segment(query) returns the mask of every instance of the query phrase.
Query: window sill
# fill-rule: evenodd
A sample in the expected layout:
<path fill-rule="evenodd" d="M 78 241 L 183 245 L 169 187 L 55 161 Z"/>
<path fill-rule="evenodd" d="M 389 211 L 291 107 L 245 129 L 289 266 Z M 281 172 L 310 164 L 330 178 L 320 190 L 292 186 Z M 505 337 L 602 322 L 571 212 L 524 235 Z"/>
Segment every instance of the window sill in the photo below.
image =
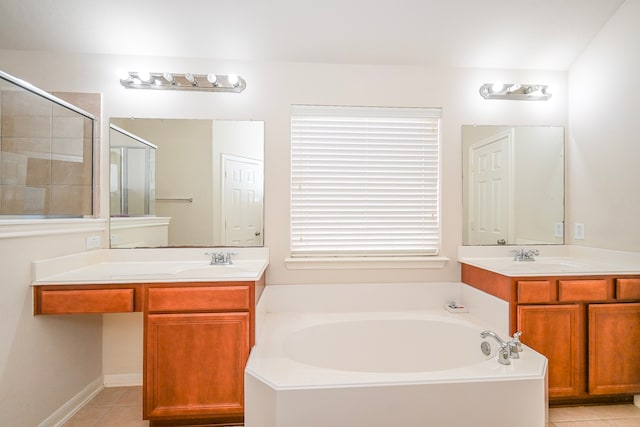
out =
<path fill-rule="evenodd" d="M 426 257 L 347 257 L 343 258 L 333 257 L 285 258 L 286 268 L 292 270 L 317 269 L 442 269 L 450 259 L 442 256 L 430 256 Z"/>

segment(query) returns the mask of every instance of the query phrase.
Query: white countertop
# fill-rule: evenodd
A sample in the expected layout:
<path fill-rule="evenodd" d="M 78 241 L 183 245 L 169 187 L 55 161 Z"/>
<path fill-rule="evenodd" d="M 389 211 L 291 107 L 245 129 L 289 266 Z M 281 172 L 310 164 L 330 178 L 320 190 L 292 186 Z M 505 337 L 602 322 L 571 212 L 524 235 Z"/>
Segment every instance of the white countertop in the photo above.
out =
<path fill-rule="evenodd" d="M 268 248 L 155 248 L 151 249 L 103 249 L 32 262 L 32 286 L 56 284 L 88 284 L 170 282 L 221 281 L 256 281 L 261 277 L 268 265 L 269 255 Z M 214 252 L 231 252 L 233 264 L 228 265 L 210 265 L 211 256 L 205 253 Z"/>
<path fill-rule="evenodd" d="M 535 257 L 535 261 L 515 261 L 511 253 L 516 247 L 459 247 L 459 262 L 488 270 L 508 277 L 523 276 L 544 276 L 593 275 L 640 274 L 640 253 L 607 250 L 583 247 L 559 245 L 557 246 L 534 246 L 518 247 L 527 249 L 534 248 L 539 250 L 540 255 Z"/>

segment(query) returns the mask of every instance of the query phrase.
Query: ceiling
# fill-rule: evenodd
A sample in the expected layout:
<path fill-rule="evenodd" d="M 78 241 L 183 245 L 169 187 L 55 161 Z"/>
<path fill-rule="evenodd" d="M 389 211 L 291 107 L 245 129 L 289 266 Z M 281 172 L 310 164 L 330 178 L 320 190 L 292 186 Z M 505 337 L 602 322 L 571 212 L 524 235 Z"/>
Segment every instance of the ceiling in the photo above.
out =
<path fill-rule="evenodd" d="M 250 61 L 275 61 L 390 65 L 421 65 L 492 68 L 566 70 L 624 0 L 304 0 L 242 0 L 230 1 L 208 0 L 104 0 L 0 0 L 0 49 L 34 50 L 77 53 L 143 55 L 224 59 Z"/>

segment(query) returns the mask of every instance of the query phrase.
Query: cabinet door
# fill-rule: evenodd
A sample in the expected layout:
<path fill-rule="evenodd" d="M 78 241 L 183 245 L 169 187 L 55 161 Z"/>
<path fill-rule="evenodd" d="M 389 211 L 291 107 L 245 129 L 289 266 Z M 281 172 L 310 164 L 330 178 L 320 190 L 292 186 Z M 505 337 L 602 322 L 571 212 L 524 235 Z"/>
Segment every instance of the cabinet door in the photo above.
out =
<path fill-rule="evenodd" d="M 232 313 L 156 314 L 146 316 L 144 414 L 146 419 L 197 418 L 203 419 L 242 416 L 244 412 L 244 369 L 249 353 L 249 312 Z"/>
<path fill-rule="evenodd" d="M 588 309 L 589 323 L 589 393 L 594 394 L 640 393 L 640 329 L 640 303 L 633 303 L 625 304 L 619 303 L 617 304 L 591 304 Z"/>
<path fill-rule="evenodd" d="M 522 342 L 544 355 L 548 358 L 548 370 L 549 398 L 575 396 L 585 393 L 585 371 L 584 354 L 585 331 L 583 311 L 577 303 L 569 305 L 519 305 L 517 309 L 517 328 L 522 331 Z"/>

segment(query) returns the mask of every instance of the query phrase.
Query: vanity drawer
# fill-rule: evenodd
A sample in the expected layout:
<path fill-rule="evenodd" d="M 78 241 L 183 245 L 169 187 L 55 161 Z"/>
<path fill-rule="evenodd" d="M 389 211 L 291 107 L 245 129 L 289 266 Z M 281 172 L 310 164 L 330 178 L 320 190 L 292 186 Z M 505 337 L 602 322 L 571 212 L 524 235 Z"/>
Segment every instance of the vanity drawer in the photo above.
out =
<path fill-rule="evenodd" d="M 616 280 L 616 295 L 617 299 L 640 299 L 640 278 L 627 278 L 623 279 L 621 278 Z"/>
<path fill-rule="evenodd" d="M 37 314 L 65 314 L 130 312 L 134 312 L 134 289 L 86 289 L 82 290 L 42 290 L 39 295 Z"/>
<path fill-rule="evenodd" d="M 245 310 L 249 310 L 250 304 L 250 289 L 248 285 L 239 285 L 237 286 L 213 286 L 197 287 L 193 286 L 177 287 L 154 287 L 148 289 L 148 312 L 197 311 Z"/>
<path fill-rule="evenodd" d="M 547 280 L 529 280 L 525 281 L 517 281 L 517 303 L 542 303 L 557 301 L 557 289 L 555 285 L 555 281 Z"/>
<path fill-rule="evenodd" d="M 596 301 L 607 300 L 609 296 L 608 288 L 609 288 L 607 279 L 582 279 L 580 280 L 559 280 L 558 300 L 563 302 L 568 301 Z"/>

